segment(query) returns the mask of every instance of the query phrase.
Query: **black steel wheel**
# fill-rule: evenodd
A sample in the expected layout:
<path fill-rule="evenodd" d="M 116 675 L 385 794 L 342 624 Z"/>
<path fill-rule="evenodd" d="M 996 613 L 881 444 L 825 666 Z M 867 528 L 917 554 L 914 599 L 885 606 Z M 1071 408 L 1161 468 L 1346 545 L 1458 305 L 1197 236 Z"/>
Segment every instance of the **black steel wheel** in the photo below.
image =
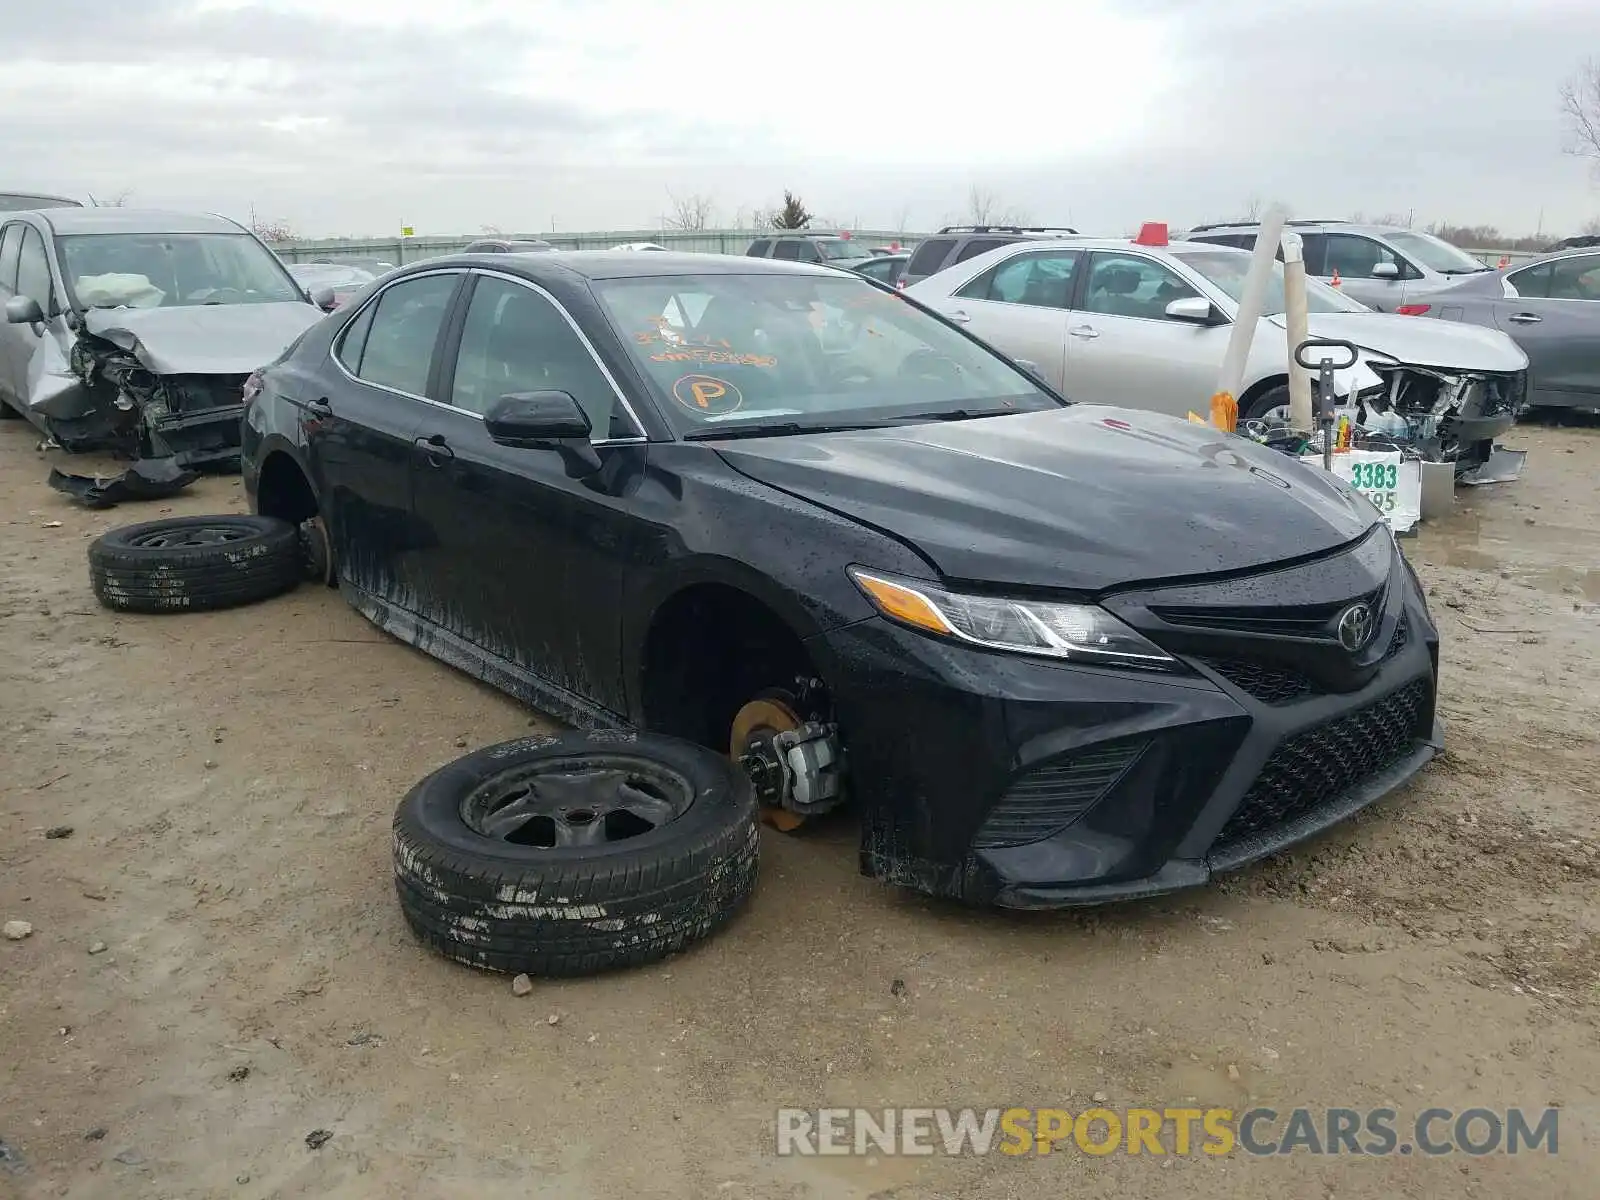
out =
<path fill-rule="evenodd" d="M 644 733 L 620 731 L 533 736 L 468 753 L 421 781 L 400 803 L 394 822 L 394 865 L 397 893 L 404 916 L 418 938 L 449 959 L 486 969 L 546 976 L 579 975 L 655 961 L 702 939 L 731 918 L 754 889 L 760 836 L 749 780 L 721 754 L 682 740 Z"/>
<path fill-rule="evenodd" d="M 90 581 L 97 598 L 106 607 L 122 611 L 156 613 L 218 609 L 266 599 L 295 587 L 303 575 L 298 536 L 292 525 L 274 518 L 226 514 L 171 518 L 121 527 L 102 534 L 88 548 Z"/>

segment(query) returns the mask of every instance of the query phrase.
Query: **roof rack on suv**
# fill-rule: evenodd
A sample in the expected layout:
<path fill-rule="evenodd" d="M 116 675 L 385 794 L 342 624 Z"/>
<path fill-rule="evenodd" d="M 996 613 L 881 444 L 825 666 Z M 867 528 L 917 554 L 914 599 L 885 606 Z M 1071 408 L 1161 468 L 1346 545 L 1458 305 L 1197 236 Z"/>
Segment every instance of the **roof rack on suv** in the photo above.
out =
<path fill-rule="evenodd" d="M 938 234 L 965 233 L 1002 233 L 1013 234 L 1036 233 L 1057 233 L 1076 234 L 1080 231 L 1070 227 L 1000 225 L 949 225 L 938 230 Z"/>
<path fill-rule="evenodd" d="M 1241 220 L 1204 223 L 1192 226 L 1188 232 L 1202 232 L 1219 229 L 1236 228 L 1255 228 L 1261 225 L 1261 220 Z M 1284 222 L 1288 226 L 1306 226 L 1348 224 L 1349 222 L 1338 219 L 1297 219 Z"/>

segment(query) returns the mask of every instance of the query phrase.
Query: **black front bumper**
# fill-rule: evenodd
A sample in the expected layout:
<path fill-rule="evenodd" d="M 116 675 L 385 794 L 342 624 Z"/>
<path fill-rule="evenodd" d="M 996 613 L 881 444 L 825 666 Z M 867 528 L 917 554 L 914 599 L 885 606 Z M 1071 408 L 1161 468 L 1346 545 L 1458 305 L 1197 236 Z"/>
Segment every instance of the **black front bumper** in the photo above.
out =
<path fill-rule="evenodd" d="M 1441 747 L 1435 711 L 1437 636 L 1408 570 L 1398 568 L 1360 687 L 1338 692 L 1284 689 L 1294 670 L 1183 654 L 1192 671 L 1181 675 L 1092 668 L 979 650 L 930 638 L 875 618 L 815 638 L 814 652 L 832 691 L 863 821 L 861 860 L 863 873 L 936 895 L 1017 908 L 1061 907 L 1149 896 L 1197 884 L 1318 833 L 1401 786 Z"/>

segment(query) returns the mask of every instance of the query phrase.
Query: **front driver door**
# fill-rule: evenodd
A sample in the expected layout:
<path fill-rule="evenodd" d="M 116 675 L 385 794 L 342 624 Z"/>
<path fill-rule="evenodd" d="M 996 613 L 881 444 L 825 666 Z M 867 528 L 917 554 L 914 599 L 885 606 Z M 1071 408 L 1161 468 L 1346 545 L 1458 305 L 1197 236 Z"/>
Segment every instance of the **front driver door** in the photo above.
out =
<path fill-rule="evenodd" d="M 317 376 L 287 383 L 300 393 L 286 398 L 297 407 L 342 581 L 381 600 L 415 612 L 425 605 L 430 583 L 418 570 L 422 541 L 411 513 L 411 460 L 417 428 L 430 404 L 427 399 L 435 352 L 463 272 L 443 271 L 401 278 L 368 301 L 334 341 L 331 364 Z"/>
<path fill-rule="evenodd" d="M 1165 265 L 1141 254 L 1097 251 L 1092 256 L 1085 288 L 1068 320 L 1067 395 L 1078 401 L 1157 411 L 1180 417 L 1191 411 L 1207 417 L 1230 334 L 1229 325 L 1202 325 L 1167 317 L 1165 308 L 1174 300 L 1198 297 L 1201 293 Z"/>
<path fill-rule="evenodd" d="M 1059 389 L 1069 389 L 1071 380 L 1066 377 L 1066 322 L 1078 266 L 1085 256 L 1080 250 L 1063 248 L 1020 252 L 987 269 L 938 305 L 946 316 L 1012 358 L 1036 364 L 1045 380 Z M 1067 390 L 1068 398 L 1082 399 Z"/>
<path fill-rule="evenodd" d="M 1521 346 L 1529 358 L 1529 404 L 1592 407 L 1600 406 L 1600 252 L 1554 260 L 1511 273 L 1506 281 L 1517 294 L 1494 304 L 1497 325 Z"/>
<path fill-rule="evenodd" d="M 595 355 L 563 309 L 544 290 L 510 276 L 476 272 L 463 320 L 453 332 L 438 398 L 418 433 L 413 463 L 415 512 L 428 537 L 427 575 L 447 582 L 448 593 L 428 616 L 489 659 L 511 667 L 536 693 L 528 698 L 571 719 L 583 719 L 586 704 L 619 713 L 626 712 L 620 664 L 620 610 L 624 564 L 636 557 L 638 521 L 630 514 L 630 497 L 643 468 L 645 439 Z M 503 447 L 490 439 L 481 416 L 504 394 L 561 390 L 573 396 L 589 417 L 602 470 L 591 477 L 573 478 L 555 449 Z"/>

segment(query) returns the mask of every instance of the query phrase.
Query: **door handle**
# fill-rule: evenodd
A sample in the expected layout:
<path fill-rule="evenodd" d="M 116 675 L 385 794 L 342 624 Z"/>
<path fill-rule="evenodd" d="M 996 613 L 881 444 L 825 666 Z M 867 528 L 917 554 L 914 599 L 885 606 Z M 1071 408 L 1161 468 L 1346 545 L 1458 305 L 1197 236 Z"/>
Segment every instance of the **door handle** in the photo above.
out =
<path fill-rule="evenodd" d="M 1099 331 L 1088 325 L 1082 325 L 1072 328 L 1068 331 L 1071 336 L 1083 339 L 1092 339 L 1100 336 Z"/>
<path fill-rule="evenodd" d="M 1528 324 L 1537 323 L 1542 321 L 1542 317 L 1536 314 L 1524 312 L 1512 314 L 1508 317 L 1510 321 L 1523 324 Z"/>
<path fill-rule="evenodd" d="M 970 315 L 964 310 L 959 309 L 951 311 L 948 315 L 949 319 L 955 322 L 964 324 L 970 322 Z"/>
<path fill-rule="evenodd" d="M 454 458 L 454 454 L 443 435 L 435 433 L 426 437 L 419 437 L 413 442 L 432 466 L 441 467 Z"/>

